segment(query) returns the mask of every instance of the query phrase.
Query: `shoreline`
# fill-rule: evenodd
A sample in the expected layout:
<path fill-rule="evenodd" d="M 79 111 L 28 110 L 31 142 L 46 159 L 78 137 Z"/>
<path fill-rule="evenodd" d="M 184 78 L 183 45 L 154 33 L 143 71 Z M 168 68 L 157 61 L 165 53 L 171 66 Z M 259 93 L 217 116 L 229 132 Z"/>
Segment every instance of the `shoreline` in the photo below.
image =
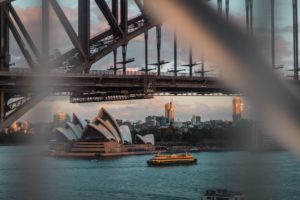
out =
<path fill-rule="evenodd" d="M 194 149 L 192 148 L 197 148 L 197 146 L 193 146 L 189 149 L 183 148 L 181 149 L 179 148 L 175 150 L 172 150 L 170 149 L 166 151 L 165 150 L 161 150 L 161 152 L 174 153 L 182 153 L 187 152 L 191 153 L 206 152 L 238 152 L 243 151 L 256 152 L 254 151 L 261 152 L 274 152 L 287 151 L 287 150 L 280 148 L 237 148 L 225 147 L 227 148 L 220 147 L 212 148 Z M 32 146 L 45 146 L 49 144 L 42 144 L 26 143 L 14 144 L 0 143 L 0 147 L 13 147 Z M 179 147 L 175 145 L 173 146 L 167 146 L 167 148 Z M 159 150 L 156 151 L 159 152 Z"/>

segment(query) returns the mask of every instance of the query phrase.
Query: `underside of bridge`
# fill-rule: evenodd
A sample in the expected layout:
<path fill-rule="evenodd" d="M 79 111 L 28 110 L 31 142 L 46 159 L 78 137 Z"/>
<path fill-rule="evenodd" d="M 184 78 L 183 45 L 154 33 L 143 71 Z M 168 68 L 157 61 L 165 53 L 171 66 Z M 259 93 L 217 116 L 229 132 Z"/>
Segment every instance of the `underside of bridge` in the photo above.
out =
<path fill-rule="evenodd" d="M 194 95 L 217 94 L 233 94 L 221 84 L 214 79 L 205 78 L 206 72 L 202 63 L 202 71 L 197 72 L 200 76 L 193 78 L 193 67 L 200 64 L 193 61 L 192 47 L 190 51 L 190 63 L 184 66 L 189 67 L 189 77 L 179 77 L 177 67 L 177 37 L 174 38 L 174 54 L 175 64 L 172 76 L 161 74 L 161 67 L 168 62 L 161 60 L 162 24 L 155 23 L 147 17 L 145 2 L 140 0 L 133 0 L 140 12 L 138 16 L 129 19 L 129 0 L 112 0 L 110 6 L 106 0 L 78 0 L 78 30 L 75 31 L 59 3 L 55 0 L 42 0 L 41 13 L 41 20 L 42 46 L 40 51 L 37 47 L 36 43 L 22 22 L 11 1 L 3 1 L 0 4 L 0 71 L 0 130 L 7 127 L 48 95 L 69 95 L 71 103 L 78 103 L 125 100 L 153 98 L 154 95 L 178 95 L 187 94 Z M 62 54 L 54 56 L 50 54 L 50 13 L 50 8 L 58 19 L 71 42 L 74 48 Z M 139 74 L 129 74 L 126 69 L 127 64 L 135 60 L 127 58 L 127 46 L 130 41 L 141 34 L 145 35 L 145 67 Z M 91 37 L 90 7 L 91 1 L 95 3 L 109 24 L 109 29 Z M 13 36 L 30 68 L 19 71 L 15 71 L 10 68 L 11 64 L 9 45 L 10 36 Z M 151 64 L 157 68 L 157 73 L 152 73 L 148 61 L 148 31 L 152 28 L 156 28 L 157 63 Z M 94 72 L 90 71 L 93 64 L 113 51 L 114 63 L 109 72 Z M 122 61 L 117 63 L 117 50 L 120 46 L 122 51 Z M 52 73 L 56 69 L 66 69 L 63 74 Z"/>
<path fill-rule="evenodd" d="M 192 41 L 189 50 L 189 62 L 181 67 L 187 67 L 188 73 L 182 77 L 181 69 L 178 69 L 177 54 L 178 43 L 176 29 L 174 36 L 174 68 L 166 73 L 161 73 L 161 67 L 169 62 L 162 59 L 161 51 L 162 47 L 162 23 L 155 22 L 147 16 L 151 11 L 147 10 L 146 1 L 140 0 L 132 1 L 138 9 L 140 14 L 129 19 L 129 10 L 130 4 L 128 0 L 113 0 L 109 1 L 101 0 L 78 0 L 78 31 L 74 29 L 66 14 L 57 0 L 41 0 L 41 32 L 42 44 L 40 50 L 36 45 L 36 41 L 27 30 L 10 0 L 0 0 L 0 130 L 8 126 L 48 95 L 65 95 L 70 96 L 70 103 L 78 103 L 143 99 L 152 98 L 156 95 L 232 95 L 236 93 L 217 78 L 207 76 L 211 71 L 205 69 L 205 63 L 203 54 L 201 62 L 194 61 Z M 56 16 L 74 47 L 64 53 L 56 52 L 56 56 L 50 53 L 50 35 L 51 29 L 50 22 L 52 14 Z M 136 59 L 127 57 L 127 46 L 130 41 L 144 33 L 145 50 L 145 67 L 134 73 L 128 72 L 127 65 Z M 91 37 L 91 5 L 93 1 L 108 23 L 109 29 Z M 12 35 L 30 68 L 22 70 L 15 70 L 11 69 L 10 39 Z M 156 44 L 157 62 L 148 64 L 148 45 L 149 39 L 148 32 L 152 28 L 156 29 Z M 92 71 L 91 66 L 110 53 L 113 53 L 113 66 L 106 71 Z M 252 14 L 253 0 L 246 0 L 246 10 L 247 30 L 253 33 Z M 229 0 L 226 0 L 226 20 L 229 21 Z M 222 16 L 222 0 L 218 0 L 218 13 Z M 117 61 L 119 47 L 122 53 L 122 61 Z M 298 62 L 296 62 L 294 73 L 298 80 Z M 193 67 L 201 65 L 201 70 L 195 72 Z M 57 73 L 58 69 L 63 69 L 63 72 Z M 297 10 L 294 5 L 295 17 Z M 294 50 L 298 48 L 296 43 Z"/>
<path fill-rule="evenodd" d="M 63 67 L 67 65 L 71 72 L 83 73 L 87 74 L 93 64 L 113 51 L 116 58 L 116 49 L 123 46 L 123 73 L 126 74 L 126 47 L 129 41 L 155 26 L 146 16 L 143 2 L 139 0 L 134 0 L 142 14 L 129 20 L 128 13 L 128 9 L 129 5 L 127 0 L 112 0 L 110 6 L 106 1 L 100 0 L 94 0 L 101 12 L 109 24 L 110 28 L 90 39 L 90 0 L 78 0 L 78 29 L 76 33 L 60 5 L 56 0 L 42 0 L 42 31 L 42 39 L 43 43 L 41 52 L 37 48 L 33 39 L 26 29 L 13 6 L 11 1 L 1 1 L 0 6 L 0 70 L 3 72 L 9 72 L 11 63 L 9 50 L 10 32 L 11 32 L 26 60 L 29 66 L 29 72 L 41 72 L 41 74 L 47 74 L 53 69 Z M 1 87 L 0 112 L 0 120 L 1 124 L 0 129 L 6 127 L 21 116 L 45 97 L 52 92 L 59 92 L 63 90 L 71 95 L 71 102 L 78 102 L 79 97 L 88 97 L 91 92 L 91 97 L 95 96 L 95 90 L 85 86 L 81 85 L 84 90 L 84 94 L 80 88 L 67 89 L 63 89 L 56 87 L 51 87 L 51 91 L 43 91 L 29 90 L 37 85 L 21 85 L 14 83 L 22 87 L 14 87 L 13 91 L 8 86 Z M 74 48 L 63 54 L 50 60 L 49 46 L 50 16 L 50 7 L 58 18 L 74 47 Z M 94 83 L 99 82 L 93 76 L 88 82 Z M 115 62 L 113 70 L 116 74 L 118 70 Z M 0 81 L 5 82 L 4 76 Z M 29 79 L 34 79 L 32 75 Z M 120 91 L 115 94 L 120 95 Z M 38 85 L 38 82 L 33 83 Z"/>

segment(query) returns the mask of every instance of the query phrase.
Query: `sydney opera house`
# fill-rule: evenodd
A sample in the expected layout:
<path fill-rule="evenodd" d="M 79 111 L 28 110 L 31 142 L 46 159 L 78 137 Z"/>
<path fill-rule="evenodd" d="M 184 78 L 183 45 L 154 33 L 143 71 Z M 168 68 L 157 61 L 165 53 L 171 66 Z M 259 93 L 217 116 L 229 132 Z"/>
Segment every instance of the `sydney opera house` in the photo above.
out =
<path fill-rule="evenodd" d="M 66 122 L 65 128 L 55 128 L 55 138 L 50 142 L 49 151 L 49 155 L 55 156 L 76 157 L 115 156 L 128 155 L 151 153 L 155 153 L 155 146 L 154 135 L 150 134 L 144 136 L 140 135 L 136 135 L 134 139 L 128 126 L 126 125 L 119 126 L 116 121 L 109 112 L 103 108 L 101 108 L 98 114 L 90 124 L 82 120 L 75 114 L 73 114 L 72 122 Z"/>

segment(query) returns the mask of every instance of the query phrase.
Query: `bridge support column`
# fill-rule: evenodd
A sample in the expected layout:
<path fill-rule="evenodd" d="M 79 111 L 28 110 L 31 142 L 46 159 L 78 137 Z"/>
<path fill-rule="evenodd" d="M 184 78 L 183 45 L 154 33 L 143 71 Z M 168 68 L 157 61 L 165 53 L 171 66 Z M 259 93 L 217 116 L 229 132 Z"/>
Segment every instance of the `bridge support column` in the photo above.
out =
<path fill-rule="evenodd" d="M 6 127 L 4 125 L 5 119 L 6 119 L 7 105 L 6 106 L 8 99 L 8 98 L 5 93 L 4 91 L 0 91 L 0 135 L 1 133 Z"/>
<path fill-rule="evenodd" d="M 245 9 L 246 13 L 246 28 L 248 34 L 249 32 L 249 24 L 250 26 L 249 17 L 249 0 L 245 0 L 245 7 L 246 11 Z"/>
<path fill-rule="evenodd" d="M 245 0 L 246 14 L 246 28 L 248 33 L 252 35 L 253 35 L 253 0 Z"/>
<path fill-rule="evenodd" d="M 42 3 L 42 23 L 43 21 L 42 28 L 42 62 L 40 63 L 43 63 L 42 66 L 45 69 L 47 69 L 49 61 L 50 51 L 49 45 L 50 41 L 49 31 L 50 27 L 49 20 L 49 0 L 43 0 Z"/>
<path fill-rule="evenodd" d="M 271 0 L 271 39 L 272 51 L 271 49 L 272 53 L 272 67 L 275 68 L 275 26 L 274 11 L 274 0 Z"/>
<path fill-rule="evenodd" d="M 160 76 L 161 70 L 161 25 L 159 25 L 156 27 L 156 31 L 157 47 L 157 70 L 158 76 Z"/>
<path fill-rule="evenodd" d="M 117 49 L 113 51 L 113 58 L 114 62 L 113 60 L 113 65 L 114 75 L 118 74 L 117 73 L 117 56 L 118 50 Z"/>
<path fill-rule="evenodd" d="M 201 60 L 201 75 L 203 79 L 205 76 L 205 60 L 204 55 L 202 55 Z"/>
<path fill-rule="evenodd" d="M 250 15 L 250 34 L 253 35 L 253 0 L 249 0 Z"/>
<path fill-rule="evenodd" d="M 192 77 L 193 75 L 193 50 L 192 45 L 190 45 L 189 54 L 189 65 L 190 63 L 189 68 L 189 76 Z"/>
<path fill-rule="evenodd" d="M 119 21 L 119 1 L 117 0 L 112 0 L 112 12 L 115 19 L 118 24 Z M 118 74 L 117 73 L 117 57 L 118 51 L 117 49 L 113 51 L 114 61 L 114 66 L 113 64 L 114 70 L 114 75 Z"/>
<path fill-rule="evenodd" d="M 225 7 L 226 6 L 225 10 L 226 8 L 226 21 L 229 21 L 229 13 L 230 5 L 229 7 L 230 1 L 228 0 L 226 0 L 225 5 L 226 3 Z"/>
<path fill-rule="evenodd" d="M 123 75 L 126 75 L 126 64 L 127 50 L 127 44 L 123 44 L 125 45 L 122 45 L 122 51 L 123 65 Z"/>
<path fill-rule="evenodd" d="M 123 31 L 125 34 L 126 36 L 128 33 L 128 0 L 121 0 L 121 27 Z M 126 75 L 126 61 L 127 47 L 127 43 L 125 44 L 123 44 L 122 47 L 123 64 L 123 75 Z"/>
<path fill-rule="evenodd" d="M 293 0 L 293 40 L 294 58 L 294 80 L 299 80 L 299 76 L 298 57 L 298 7 L 297 9 L 298 0 Z"/>
<path fill-rule="evenodd" d="M 128 0 L 121 0 L 121 27 L 125 34 L 127 35 L 128 31 Z"/>
<path fill-rule="evenodd" d="M 83 50 L 86 56 L 85 64 L 83 68 L 85 68 L 83 70 L 86 74 L 90 68 L 90 67 L 88 63 L 90 56 L 90 0 L 79 0 L 78 3 L 78 10 L 79 8 L 78 15 L 78 30 L 79 40 L 81 44 Z"/>
<path fill-rule="evenodd" d="M 4 121 L 5 117 L 5 102 L 4 95 L 4 91 L 0 91 L 0 123 L 2 123 Z"/>
<path fill-rule="evenodd" d="M 8 70 L 9 68 L 10 61 L 9 42 L 9 27 L 7 21 L 5 17 L 4 8 L 1 8 L 0 6 L 0 69 L 3 70 Z"/>
<path fill-rule="evenodd" d="M 144 34 L 145 46 L 145 74 L 148 75 L 148 32 L 147 30 Z"/>
<path fill-rule="evenodd" d="M 177 33 L 175 29 L 174 36 L 174 75 L 177 76 L 177 71 L 178 73 L 177 66 Z"/>

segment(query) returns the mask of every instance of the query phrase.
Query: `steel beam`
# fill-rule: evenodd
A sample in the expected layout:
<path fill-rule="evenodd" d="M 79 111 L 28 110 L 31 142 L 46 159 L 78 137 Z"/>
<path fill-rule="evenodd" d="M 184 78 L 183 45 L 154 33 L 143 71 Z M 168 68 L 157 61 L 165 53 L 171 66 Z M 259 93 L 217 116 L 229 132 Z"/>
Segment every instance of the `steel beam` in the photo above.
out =
<path fill-rule="evenodd" d="M 229 21 L 229 17 L 230 5 L 230 0 L 226 0 L 225 4 L 226 8 L 225 7 L 226 11 L 226 21 Z"/>
<path fill-rule="evenodd" d="M 90 10 L 90 0 L 78 0 L 78 33 L 79 37 L 78 37 L 84 52 L 85 52 L 85 54 L 89 56 L 90 52 Z"/>
<path fill-rule="evenodd" d="M 298 55 L 298 10 L 297 6 L 298 4 L 298 0 L 293 0 L 293 40 L 294 58 L 294 78 L 295 80 L 299 80 L 299 68 L 298 64 L 299 60 Z"/>
<path fill-rule="evenodd" d="M 56 0 L 52 0 L 48 2 L 52 5 L 52 6 L 59 19 L 63 26 L 71 41 L 74 46 L 79 52 L 82 57 L 85 61 L 88 60 L 87 56 L 82 46 L 81 45 L 80 39 L 78 38 L 76 33 L 72 27 L 72 26 L 65 15 L 63 11 Z"/>
<path fill-rule="evenodd" d="M 50 27 L 49 22 L 49 0 L 43 0 L 42 3 L 42 58 L 43 68 L 47 68 L 48 66 L 49 59 L 50 55 L 50 49 L 49 45 L 50 41 L 49 31 Z"/>
<path fill-rule="evenodd" d="M 0 85 L 0 90 L 13 93 L 30 93 L 34 94 L 38 91 L 34 87 L 36 84 L 36 78 L 52 80 L 47 86 L 49 93 L 54 92 L 63 92 L 74 93 L 85 92 L 89 93 L 93 92 L 121 92 L 127 88 L 127 90 L 133 89 L 132 92 L 137 91 L 142 92 L 144 87 L 144 79 L 145 75 L 141 72 L 127 72 L 127 76 L 110 74 L 106 71 L 95 71 L 89 74 L 75 73 L 65 73 L 60 75 L 48 73 L 23 73 L 1 72 L 0 75 L 1 80 Z M 169 74 L 163 74 L 160 76 L 151 76 L 151 82 L 156 84 L 157 89 L 168 91 L 173 91 L 184 92 L 186 88 L 190 92 L 202 91 L 209 88 L 227 89 L 217 77 L 204 78 L 196 77 L 191 78 L 187 76 L 181 77 L 182 76 L 175 77 Z M 170 84 L 171 80 L 174 83 Z"/>
<path fill-rule="evenodd" d="M 36 64 L 33 60 L 30 54 L 27 49 L 26 50 L 25 44 L 17 29 L 17 28 L 13 22 L 13 21 L 10 16 L 9 12 L 7 8 L 4 8 L 5 17 L 9 26 L 10 29 L 19 47 L 31 69 L 37 69 L 37 65 Z"/>
<path fill-rule="evenodd" d="M 11 4 L 9 4 L 8 7 L 10 13 L 14 19 L 18 27 L 32 51 L 35 55 L 38 61 L 39 59 L 40 61 L 40 53 L 33 41 L 26 29 L 22 22 L 17 13 Z"/>
<path fill-rule="evenodd" d="M 104 32 L 99 34 L 100 35 L 94 36 L 96 37 L 91 38 L 91 43 L 95 43 L 96 42 L 104 39 L 105 38 L 113 35 L 113 31 L 112 30 L 108 30 Z M 134 18 L 133 18 L 128 21 L 128 26 L 132 26 L 132 25 L 136 24 L 145 20 L 146 19 L 142 17 L 144 16 L 138 16 Z"/>
<path fill-rule="evenodd" d="M 0 69 L 3 70 L 8 70 L 10 61 L 9 42 L 9 27 L 5 17 L 4 8 L 5 7 L 0 7 Z"/>
<path fill-rule="evenodd" d="M 90 56 L 90 0 L 78 0 L 78 35 L 79 41 L 83 51 L 86 56 L 86 59 L 89 60 Z M 83 71 L 87 73 L 89 68 L 88 63 L 88 62 L 85 63 L 87 64 L 83 66 Z"/>
<path fill-rule="evenodd" d="M 144 34 L 145 48 L 145 72 L 147 76 L 148 74 L 148 32 L 147 30 Z"/>
<path fill-rule="evenodd" d="M 253 35 L 253 0 L 249 0 L 249 4 L 250 18 L 250 34 Z"/>
<path fill-rule="evenodd" d="M 0 91 L 0 123 L 4 121 L 5 119 L 5 112 L 6 114 L 5 108 L 5 104 L 6 104 L 4 96 L 4 91 Z M 0 130 L 1 132 L 1 128 Z"/>
<path fill-rule="evenodd" d="M 274 9 L 275 5 L 274 0 L 271 0 L 271 39 L 272 51 L 271 49 L 272 53 L 272 66 L 274 69 L 276 65 L 275 62 L 275 24 L 274 13 Z"/>
<path fill-rule="evenodd" d="M 112 13 L 114 17 L 118 24 L 119 20 L 119 0 L 112 0 Z"/>
<path fill-rule="evenodd" d="M 114 67 L 113 65 L 114 69 L 114 73 L 116 76 L 117 72 L 117 54 L 118 50 L 117 49 L 113 51 Z"/>
<path fill-rule="evenodd" d="M 192 77 L 193 75 L 193 50 L 192 45 L 190 45 L 189 52 L 189 66 L 190 64 L 189 69 L 189 76 Z"/>
<path fill-rule="evenodd" d="M 122 52 L 123 64 L 122 62 L 123 66 L 123 75 L 126 75 L 126 67 L 127 53 L 127 44 L 123 44 L 122 47 Z"/>
<path fill-rule="evenodd" d="M 5 120 L 0 123 L 0 131 L 10 126 L 13 122 L 17 120 L 21 117 L 36 105 L 46 97 L 46 95 L 45 94 L 41 94 L 33 98 L 20 108 L 15 111 L 5 118 Z"/>
<path fill-rule="evenodd" d="M 100 59 L 107 55 L 116 49 L 124 44 L 128 43 L 131 40 L 139 35 L 144 33 L 147 30 L 151 29 L 154 25 L 152 24 L 147 24 L 139 29 L 130 33 L 125 37 L 119 39 L 119 40 L 107 47 L 97 54 L 91 57 L 90 64 L 90 65 L 96 62 Z"/>
<path fill-rule="evenodd" d="M 111 28 L 116 34 L 120 36 L 124 35 L 124 33 L 122 29 L 120 27 L 114 15 L 111 11 L 107 3 L 103 0 L 95 0 L 96 3 L 111 27 Z"/>
<path fill-rule="evenodd" d="M 119 47 L 125 42 L 127 42 L 133 38 L 143 33 L 147 30 L 154 27 L 154 24 L 150 23 L 147 23 L 130 33 L 125 37 L 119 38 L 114 41 L 111 41 L 114 43 L 109 46 L 110 47 L 107 46 L 99 52 L 92 55 L 91 56 L 89 64 L 92 64 L 98 60 L 102 58 L 113 51 Z M 59 59 L 58 57 L 55 61 L 51 62 L 50 66 L 57 66 L 69 58 L 75 55 L 75 54 L 79 52 L 74 48 L 63 54 Z M 108 30 L 102 33 L 101 33 L 94 37 L 90 39 L 90 46 L 96 44 L 100 41 L 104 40 L 105 38 L 109 38 L 113 36 L 113 34 L 112 30 Z M 133 24 L 144 23 L 144 19 L 142 16 L 138 16 L 128 21 L 128 26 L 132 26 Z M 78 69 L 75 67 L 72 71 L 78 72 Z M 79 63 L 80 66 L 83 63 Z"/>
<path fill-rule="evenodd" d="M 175 29 L 174 34 L 174 72 L 175 78 L 177 75 L 178 70 L 177 67 L 177 33 Z"/>
<path fill-rule="evenodd" d="M 121 28 L 125 35 L 128 33 L 128 0 L 121 0 Z"/>
<path fill-rule="evenodd" d="M 158 76 L 160 76 L 161 70 L 161 63 L 160 65 L 161 61 L 161 27 L 162 29 L 161 25 L 157 25 L 159 26 L 156 26 L 156 32 L 157 48 L 157 68 Z"/>
<path fill-rule="evenodd" d="M 246 11 L 245 9 L 246 13 L 246 29 L 248 34 L 250 30 L 250 18 L 249 13 L 250 15 L 249 11 L 250 7 L 249 8 L 250 4 L 249 6 L 249 0 L 245 0 L 245 7 Z"/>
<path fill-rule="evenodd" d="M 127 37 L 128 31 L 128 0 L 121 0 L 121 28 L 123 32 L 126 35 L 123 37 Z M 127 48 L 127 43 L 123 43 L 122 45 L 122 49 L 123 67 L 123 75 L 126 75 L 126 66 Z"/>
<path fill-rule="evenodd" d="M 205 60 L 204 55 L 202 55 L 201 60 L 201 73 L 203 79 L 205 75 Z"/>
<path fill-rule="evenodd" d="M 112 0 L 112 13 L 117 23 L 118 25 L 119 23 L 119 0 Z M 118 51 L 116 48 L 113 52 L 114 66 L 114 74 L 117 74 L 117 55 Z"/>

